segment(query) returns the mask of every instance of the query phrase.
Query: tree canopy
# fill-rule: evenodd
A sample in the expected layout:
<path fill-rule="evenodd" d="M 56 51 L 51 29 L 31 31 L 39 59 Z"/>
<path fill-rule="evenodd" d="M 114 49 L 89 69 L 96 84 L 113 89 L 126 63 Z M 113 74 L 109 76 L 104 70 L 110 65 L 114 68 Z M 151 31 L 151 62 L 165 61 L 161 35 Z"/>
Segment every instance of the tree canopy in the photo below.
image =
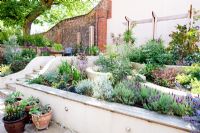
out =
<path fill-rule="evenodd" d="M 70 16 L 77 15 L 84 13 L 89 10 L 90 10 L 96 0 L 3 0 L 1 1 L 0 2 L 0 20 L 3 21 L 4 25 L 7 26 L 15 26 L 17 25 L 22 27 L 23 29 L 23 34 L 26 35 L 30 34 L 31 26 L 32 22 L 39 23 L 45 23 L 43 22 L 51 23 L 55 23 L 61 20 Z"/>

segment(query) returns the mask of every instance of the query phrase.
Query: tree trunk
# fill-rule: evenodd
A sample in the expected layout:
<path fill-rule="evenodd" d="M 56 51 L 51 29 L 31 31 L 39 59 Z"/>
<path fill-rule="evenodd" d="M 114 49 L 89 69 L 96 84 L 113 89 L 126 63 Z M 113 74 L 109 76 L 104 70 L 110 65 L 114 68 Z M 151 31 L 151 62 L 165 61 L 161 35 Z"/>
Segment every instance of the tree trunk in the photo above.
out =
<path fill-rule="evenodd" d="M 26 17 L 25 22 L 24 20 L 23 31 L 23 35 L 30 35 L 31 27 L 32 24 L 34 20 L 47 10 L 51 8 L 52 5 L 54 0 L 40 0 L 41 6 L 38 6 L 38 8 L 29 13 Z"/>

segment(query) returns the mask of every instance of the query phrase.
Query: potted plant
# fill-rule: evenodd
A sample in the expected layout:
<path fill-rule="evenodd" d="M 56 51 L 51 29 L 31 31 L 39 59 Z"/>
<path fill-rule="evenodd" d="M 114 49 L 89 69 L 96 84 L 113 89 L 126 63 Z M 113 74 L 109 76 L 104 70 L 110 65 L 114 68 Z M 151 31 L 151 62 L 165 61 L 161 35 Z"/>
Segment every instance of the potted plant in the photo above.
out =
<path fill-rule="evenodd" d="M 16 91 L 17 92 L 14 92 L 7 96 L 7 98 L 6 98 L 4 103 L 6 104 L 4 105 L 11 104 L 19 104 L 19 101 L 21 101 L 23 96 L 24 95 L 20 92 Z"/>
<path fill-rule="evenodd" d="M 63 47 L 62 44 L 55 43 L 52 48 L 53 48 L 53 51 L 51 53 L 56 56 L 62 56 L 63 51 Z"/>
<path fill-rule="evenodd" d="M 23 101 L 26 106 L 25 109 L 26 115 L 27 113 L 26 123 L 31 123 L 32 122 L 31 117 L 32 117 L 29 113 L 31 108 L 32 108 L 40 103 L 39 99 L 32 96 L 27 99 L 25 100 L 22 100 L 22 103 Z"/>
<path fill-rule="evenodd" d="M 4 126 L 7 132 L 10 133 L 23 133 L 25 125 L 25 119 L 27 115 L 26 115 L 25 111 L 25 107 L 26 105 L 21 102 L 20 101 L 18 105 L 14 104 L 7 104 L 5 107 L 5 114 L 3 118 L 3 120 Z"/>
<path fill-rule="evenodd" d="M 37 105 L 35 106 L 32 108 L 31 108 L 29 113 L 32 115 L 32 120 L 34 124 L 38 130 L 44 129 L 48 129 L 48 127 L 52 117 L 52 110 L 50 106 L 48 105 L 43 106 L 41 105 Z"/>

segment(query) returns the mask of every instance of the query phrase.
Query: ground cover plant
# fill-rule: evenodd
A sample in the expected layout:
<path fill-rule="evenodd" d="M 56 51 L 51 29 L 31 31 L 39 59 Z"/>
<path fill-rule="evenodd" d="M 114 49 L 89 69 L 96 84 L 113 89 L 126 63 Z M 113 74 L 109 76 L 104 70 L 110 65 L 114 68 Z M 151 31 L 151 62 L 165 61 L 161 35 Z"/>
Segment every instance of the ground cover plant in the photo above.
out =
<path fill-rule="evenodd" d="M 195 63 L 197 64 L 194 64 L 190 67 L 185 68 L 185 71 L 182 73 L 178 75 L 177 74 L 176 80 L 177 82 L 180 86 L 181 87 L 187 90 L 189 90 L 193 93 L 198 94 L 200 94 L 200 63 Z"/>

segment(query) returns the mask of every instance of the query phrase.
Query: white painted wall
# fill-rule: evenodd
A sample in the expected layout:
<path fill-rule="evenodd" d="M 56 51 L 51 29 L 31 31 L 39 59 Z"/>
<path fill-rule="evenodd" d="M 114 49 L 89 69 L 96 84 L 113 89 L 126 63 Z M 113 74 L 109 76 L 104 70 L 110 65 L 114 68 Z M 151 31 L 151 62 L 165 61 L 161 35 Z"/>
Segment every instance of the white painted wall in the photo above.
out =
<path fill-rule="evenodd" d="M 123 34 L 127 27 L 122 22 L 126 22 L 124 17 L 127 16 L 132 19 L 136 20 L 147 19 L 151 18 L 151 12 L 154 11 L 157 15 L 159 17 L 188 13 L 187 12 L 189 9 L 191 3 L 195 9 L 200 10 L 200 0 L 112 0 L 113 5 L 112 14 L 112 18 L 108 20 L 108 38 L 107 42 L 108 44 L 112 44 L 111 33 L 114 33 L 115 35 L 119 34 Z M 161 36 L 164 40 L 166 44 L 170 41 L 169 34 L 173 31 L 175 30 L 175 26 L 178 24 L 183 24 L 187 23 L 188 19 L 183 19 L 181 20 L 176 20 L 164 22 L 160 22 L 158 23 L 157 32 L 157 37 Z M 144 43 L 148 40 L 152 38 L 152 25 L 150 22 L 149 24 L 145 24 L 137 25 L 133 30 L 137 39 L 137 45 L 140 45 Z M 200 22 L 196 24 L 200 25 Z"/>

